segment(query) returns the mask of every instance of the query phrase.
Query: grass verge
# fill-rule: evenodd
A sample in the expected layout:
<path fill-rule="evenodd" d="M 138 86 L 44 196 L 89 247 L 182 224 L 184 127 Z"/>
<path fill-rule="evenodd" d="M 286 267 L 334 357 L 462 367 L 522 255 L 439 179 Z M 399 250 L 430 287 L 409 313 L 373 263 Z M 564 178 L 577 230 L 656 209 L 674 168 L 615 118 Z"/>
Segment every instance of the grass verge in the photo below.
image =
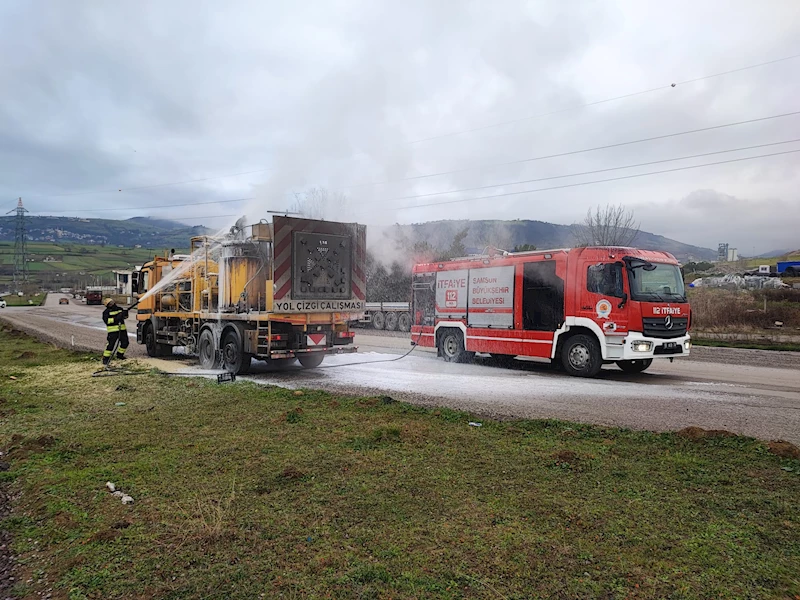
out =
<path fill-rule="evenodd" d="M 55 598 L 561 598 L 793 598 L 800 593 L 800 461 L 775 457 L 756 439 L 720 436 L 694 440 L 674 434 L 655 434 L 547 421 L 484 422 L 482 427 L 467 426 L 474 417 L 449 410 L 427 410 L 384 398 L 346 398 L 313 391 L 295 392 L 241 382 L 227 385 L 147 374 L 131 377 L 90 378 L 97 358 L 62 351 L 6 330 L 0 333 L 0 445 L 9 452 L 10 469 L 0 474 L 15 493 L 13 513 L 2 522 L 14 534 L 14 551 L 21 563 L 16 594 L 33 598 L 52 589 Z M 136 501 L 125 506 L 104 488 L 110 480 Z"/>
<path fill-rule="evenodd" d="M 37 296 L 35 295 L 29 295 L 19 296 L 15 294 L 10 294 L 3 297 L 2 299 L 6 301 L 8 307 L 23 306 L 40 306 L 45 302 L 47 294 L 46 293 L 42 293 Z"/>

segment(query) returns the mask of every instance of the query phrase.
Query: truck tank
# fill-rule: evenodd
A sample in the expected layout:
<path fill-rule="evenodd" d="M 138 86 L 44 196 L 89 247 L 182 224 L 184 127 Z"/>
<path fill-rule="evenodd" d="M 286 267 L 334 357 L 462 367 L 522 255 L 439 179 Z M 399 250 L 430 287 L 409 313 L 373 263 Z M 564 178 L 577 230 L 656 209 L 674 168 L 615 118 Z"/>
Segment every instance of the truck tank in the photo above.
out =
<path fill-rule="evenodd" d="M 218 304 L 220 312 L 243 312 L 264 310 L 266 303 L 266 285 L 270 275 L 270 253 L 269 242 L 250 238 L 243 240 L 231 240 L 223 243 L 218 261 L 219 285 L 218 291 L 219 297 Z"/>

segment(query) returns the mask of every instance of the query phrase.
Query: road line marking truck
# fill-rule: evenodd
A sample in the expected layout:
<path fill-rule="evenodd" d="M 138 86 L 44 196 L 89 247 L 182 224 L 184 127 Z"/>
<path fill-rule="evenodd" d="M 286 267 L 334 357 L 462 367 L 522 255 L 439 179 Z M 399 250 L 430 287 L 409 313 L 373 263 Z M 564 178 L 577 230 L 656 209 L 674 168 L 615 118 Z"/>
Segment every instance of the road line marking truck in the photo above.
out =
<path fill-rule="evenodd" d="M 203 369 L 221 367 L 230 372 L 247 373 L 253 358 L 283 365 L 296 357 L 305 368 L 318 367 L 326 354 L 356 352 L 348 323 L 363 316 L 365 296 L 366 227 L 362 225 L 275 216 L 272 223 L 261 222 L 251 226 L 236 225 L 225 235 L 192 237 L 190 254 L 158 257 L 144 265 L 133 277 L 134 290 L 140 298 L 137 316 L 137 342 L 145 345 L 149 356 L 172 354 L 172 347 L 183 346 L 188 354 L 198 356 Z"/>
<path fill-rule="evenodd" d="M 631 248 L 589 247 L 516 253 L 502 253 L 415 265 L 412 272 L 412 339 L 421 346 L 437 348 L 439 356 L 451 362 L 465 362 L 478 352 L 506 358 L 520 356 L 545 358 L 561 365 L 571 375 L 589 377 L 597 375 L 603 364 L 615 363 L 625 372 L 640 372 L 649 367 L 654 358 L 687 357 L 691 346 L 689 331 L 691 315 L 678 262 L 670 253 Z"/>

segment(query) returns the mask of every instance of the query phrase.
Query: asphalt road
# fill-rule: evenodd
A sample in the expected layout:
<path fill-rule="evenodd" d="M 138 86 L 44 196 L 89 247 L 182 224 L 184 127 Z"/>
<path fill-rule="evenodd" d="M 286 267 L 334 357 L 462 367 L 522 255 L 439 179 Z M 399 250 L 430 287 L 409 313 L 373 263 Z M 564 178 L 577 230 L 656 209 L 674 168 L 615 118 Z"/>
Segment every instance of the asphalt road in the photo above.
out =
<path fill-rule="evenodd" d="M 528 360 L 518 360 L 510 367 L 497 367 L 489 358 L 477 358 L 475 365 L 448 364 L 436 358 L 435 352 L 417 347 L 409 356 L 397 360 L 410 349 L 409 337 L 360 329 L 355 339 L 360 353 L 327 358 L 321 369 L 303 370 L 297 365 L 278 372 L 255 360 L 250 380 L 293 388 L 314 388 L 343 393 L 387 395 L 419 404 L 445 406 L 493 417 L 557 418 L 581 422 L 653 430 L 674 430 L 689 426 L 727 430 L 764 439 L 784 439 L 800 444 L 800 353 L 696 347 L 689 358 L 657 361 L 645 374 L 626 375 L 613 366 L 605 367 L 598 379 L 584 380 L 566 376 L 550 366 Z M 106 336 L 100 316 L 103 307 L 58 303 L 59 295 L 51 293 L 44 307 L 0 310 L 0 317 L 18 328 L 68 348 L 101 350 Z M 176 356 L 169 360 L 150 360 L 166 371 L 203 374 L 192 361 Z M 134 327 L 130 324 L 132 342 L 128 356 L 145 356 L 143 348 L 135 343 Z"/>

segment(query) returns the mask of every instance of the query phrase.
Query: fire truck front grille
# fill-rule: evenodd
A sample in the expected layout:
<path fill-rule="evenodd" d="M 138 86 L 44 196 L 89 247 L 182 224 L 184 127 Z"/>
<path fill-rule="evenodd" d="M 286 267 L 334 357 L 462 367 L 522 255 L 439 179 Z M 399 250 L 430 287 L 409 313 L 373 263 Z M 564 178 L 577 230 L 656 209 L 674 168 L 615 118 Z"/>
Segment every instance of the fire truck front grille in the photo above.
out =
<path fill-rule="evenodd" d="M 675 338 L 685 336 L 688 324 L 688 318 L 684 317 L 653 317 L 651 318 L 643 318 L 643 334 L 648 337 L 659 338 Z"/>

